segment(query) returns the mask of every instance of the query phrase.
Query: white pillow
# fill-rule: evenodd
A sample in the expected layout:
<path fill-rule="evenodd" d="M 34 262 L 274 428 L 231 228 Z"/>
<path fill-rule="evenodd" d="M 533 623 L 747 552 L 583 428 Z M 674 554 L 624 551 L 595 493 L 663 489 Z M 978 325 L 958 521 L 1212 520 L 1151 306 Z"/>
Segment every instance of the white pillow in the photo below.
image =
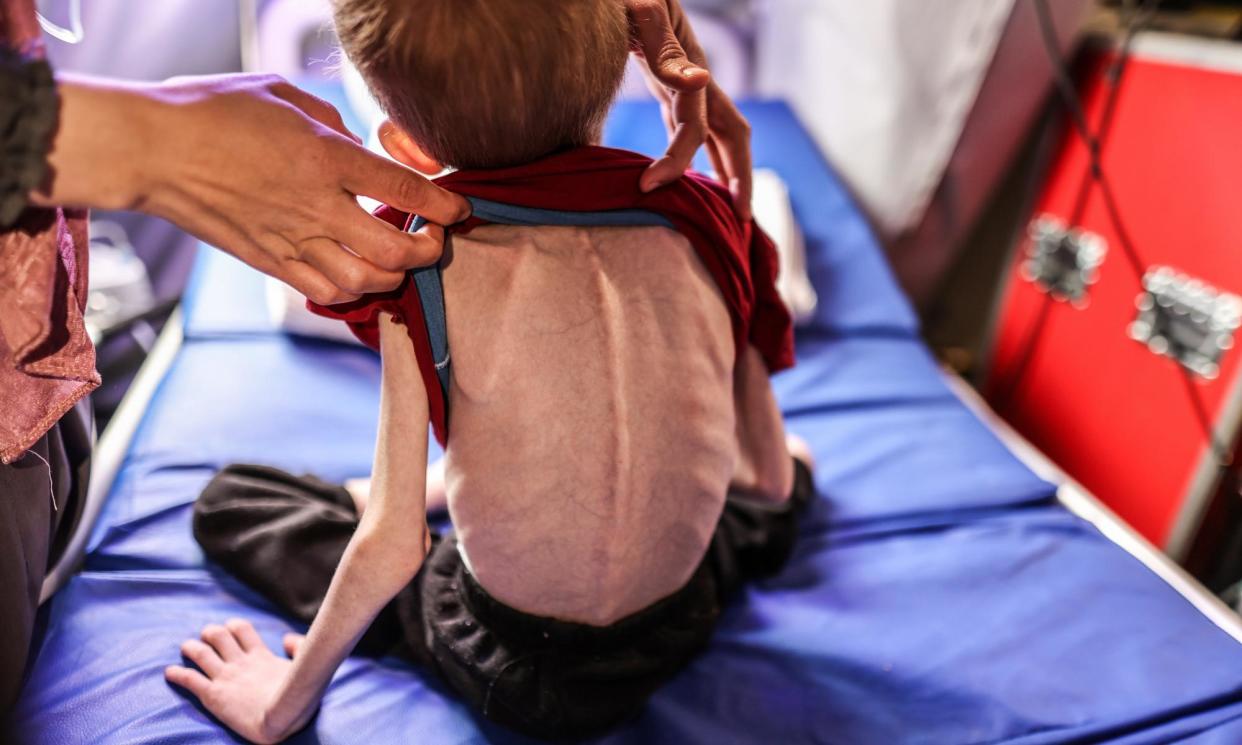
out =
<path fill-rule="evenodd" d="M 780 265 L 777 282 L 777 289 L 790 311 L 796 323 L 804 322 L 812 316 L 817 304 L 817 295 L 807 273 L 805 241 L 792 209 L 788 190 L 784 182 L 773 170 L 757 169 L 754 173 L 754 188 L 752 206 L 756 221 L 773 240 L 776 246 Z"/>

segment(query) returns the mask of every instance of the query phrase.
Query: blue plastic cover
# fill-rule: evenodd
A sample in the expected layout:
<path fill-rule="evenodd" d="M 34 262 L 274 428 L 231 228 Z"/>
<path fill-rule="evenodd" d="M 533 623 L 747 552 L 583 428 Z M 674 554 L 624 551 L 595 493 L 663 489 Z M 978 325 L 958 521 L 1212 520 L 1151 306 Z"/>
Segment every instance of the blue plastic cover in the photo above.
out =
<path fill-rule="evenodd" d="M 1033 476 L 950 394 L 928 352 L 914 338 L 913 318 L 856 211 L 787 109 L 775 103 L 749 106 L 759 162 L 777 167 L 788 181 L 812 246 L 811 264 L 823 314 L 799 338 L 800 365 L 775 381 L 791 429 L 810 439 L 818 459 L 820 494 L 788 568 L 728 608 L 711 648 L 653 699 L 643 716 L 601 743 L 1081 743 L 1242 743 L 1242 649 L 1133 558 L 1054 503 L 1052 487 Z M 186 345 L 147 414 L 93 540 L 85 571 L 50 603 L 46 636 L 15 718 L 31 744 L 233 743 L 189 697 L 165 684 L 160 671 L 204 624 L 236 616 L 253 617 L 270 645 L 294 625 L 221 571 L 205 565 L 190 535 L 190 504 L 215 469 L 236 460 L 264 462 L 337 480 L 367 473 L 378 404 L 378 360 L 364 349 L 284 337 L 262 326 L 262 285 L 252 272 L 214 251 L 204 251 L 197 270 Z M 296 743 L 523 742 L 474 718 L 432 677 L 395 660 L 350 659 L 334 680 L 320 713 Z M 656 111 L 626 108 L 613 120 L 612 139 L 650 150 L 660 145 Z"/>

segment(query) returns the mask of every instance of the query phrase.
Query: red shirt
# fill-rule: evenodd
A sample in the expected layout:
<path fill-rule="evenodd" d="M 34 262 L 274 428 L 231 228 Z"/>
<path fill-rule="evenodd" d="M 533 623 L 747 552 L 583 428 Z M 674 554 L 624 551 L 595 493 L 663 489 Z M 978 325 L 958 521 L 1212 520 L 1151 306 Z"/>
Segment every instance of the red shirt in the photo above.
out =
<path fill-rule="evenodd" d="M 772 373 L 792 366 L 794 361 L 792 320 L 776 289 L 778 261 L 774 245 L 753 221 L 743 223 L 736 217 L 729 193 L 720 184 L 700 174 L 689 174 L 675 182 L 645 195 L 639 188 L 640 177 L 652 161 L 643 155 L 602 147 L 583 147 L 548 157 L 535 163 L 504 169 L 456 172 L 436 180 L 439 186 L 459 194 L 527 208 L 577 212 L 601 212 L 615 210 L 645 210 L 666 218 L 688 241 L 720 289 L 729 313 L 739 356 L 748 344 L 756 348 Z M 357 338 L 375 350 L 379 348 L 378 315 L 386 311 L 407 326 L 428 392 L 433 428 L 440 444 L 447 442 L 447 409 L 436 374 L 419 296 L 410 277 L 393 292 L 367 295 L 355 302 L 329 307 L 308 303 L 311 312 L 346 321 Z M 407 228 L 413 217 L 385 206 L 376 214 L 397 227 Z M 448 229 L 462 235 L 485 222 L 473 217 Z"/>

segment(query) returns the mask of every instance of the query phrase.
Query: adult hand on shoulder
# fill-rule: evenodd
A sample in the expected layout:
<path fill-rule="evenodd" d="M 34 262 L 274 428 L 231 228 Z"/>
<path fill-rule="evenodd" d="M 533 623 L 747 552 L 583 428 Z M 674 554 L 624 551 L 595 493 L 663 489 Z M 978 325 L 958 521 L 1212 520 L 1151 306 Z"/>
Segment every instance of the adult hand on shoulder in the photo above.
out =
<path fill-rule="evenodd" d="M 649 87 L 661 105 L 670 138 L 669 151 L 649 168 L 642 182 L 642 189 L 649 191 L 680 177 L 689 167 L 699 147 L 705 143 L 718 177 L 730 188 L 738 215 L 744 219 L 751 218 L 752 172 L 750 126 L 724 91 L 710 79 L 705 56 L 678 0 L 625 0 L 631 23 L 632 51 L 645 60 L 645 72 Z"/>
<path fill-rule="evenodd" d="M 46 188 L 32 197 L 39 204 L 138 210 L 168 219 L 195 236 L 284 281 L 322 305 L 346 302 L 364 293 L 392 290 L 401 283 L 406 269 L 436 262 L 442 250 L 443 226 L 456 223 L 470 214 L 467 201 L 439 188 L 415 172 L 366 150 L 344 125 L 336 108 L 277 77 L 262 74 L 173 79 L 163 84 L 142 86 L 73 78 L 61 79 L 62 115 L 50 160 L 53 173 Z M 411 236 L 366 213 L 356 202 L 355 195 L 370 196 L 405 211 L 417 213 L 436 223 Z"/>

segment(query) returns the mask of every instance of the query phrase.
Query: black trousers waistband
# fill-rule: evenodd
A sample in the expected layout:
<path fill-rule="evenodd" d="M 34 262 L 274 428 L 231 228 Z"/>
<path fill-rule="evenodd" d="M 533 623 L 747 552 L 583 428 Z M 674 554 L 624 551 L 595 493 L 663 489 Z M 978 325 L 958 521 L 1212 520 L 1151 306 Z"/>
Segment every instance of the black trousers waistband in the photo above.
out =
<path fill-rule="evenodd" d="M 669 622 L 683 617 L 707 594 L 715 594 L 714 580 L 704 564 L 700 564 L 691 578 L 681 589 L 649 606 L 603 627 L 535 615 L 516 609 L 492 597 L 457 557 L 458 576 L 462 586 L 461 597 L 474 615 L 484 624 L 506 639 L 531 649 L 556 648 L 567 652 L 588 653 L 606 652 L 632 645 L 637 638 Z M 447 536 L 442 551 L 457 552 L 455 537 Z"/>

